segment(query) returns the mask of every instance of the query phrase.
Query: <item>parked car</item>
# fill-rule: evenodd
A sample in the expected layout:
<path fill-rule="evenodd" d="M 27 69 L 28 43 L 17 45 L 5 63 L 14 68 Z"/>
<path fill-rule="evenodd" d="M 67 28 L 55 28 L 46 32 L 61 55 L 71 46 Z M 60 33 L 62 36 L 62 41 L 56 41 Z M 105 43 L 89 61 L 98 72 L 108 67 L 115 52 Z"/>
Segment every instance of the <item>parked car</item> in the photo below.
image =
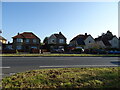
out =
<path fill-rule="evenodd" d="M 94 52 L 92 53 L 97 54 L 107 54 L 107 51 L 102 49 L 97 49 L 92 51 Z"/>
<path fill-rule="evenodd" d="M 120 51 L 108 51 L 108 54 L 120 54 Z"/>
<path fill-rule="evenodd" d="M 50 51 L 52 52 L 50 53 L 64 53 L 64 49 L 54 49 Z"/>
<path fill-rule="evenodd" d="M 84 53 L 84 49 L 81 47 L 76 47 L 72 49 L 72 52 L 78 54 L 82 53 L 83 51 Z"/>

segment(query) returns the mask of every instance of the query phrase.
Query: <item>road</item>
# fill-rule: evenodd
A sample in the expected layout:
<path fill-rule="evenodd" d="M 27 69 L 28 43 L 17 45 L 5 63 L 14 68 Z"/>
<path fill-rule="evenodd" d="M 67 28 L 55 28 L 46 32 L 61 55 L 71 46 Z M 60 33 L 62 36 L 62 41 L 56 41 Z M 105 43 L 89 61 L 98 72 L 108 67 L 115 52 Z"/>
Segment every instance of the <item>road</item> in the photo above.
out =
<path fill-rule="evenodd" d="M 59 68 L 74 67 L 103 67 L 116 66 L 120 65 L 120 61 L 119 63 L 120 58 L 116 57 L 2 57 L 2 67 L 1 66 L 0 68 L 2 68 L 2 72 L 3 77 L 9 75 L 11 75 L 18 72 L 22 72 L 24 71 L 36 69 L 47 68 Z"/>

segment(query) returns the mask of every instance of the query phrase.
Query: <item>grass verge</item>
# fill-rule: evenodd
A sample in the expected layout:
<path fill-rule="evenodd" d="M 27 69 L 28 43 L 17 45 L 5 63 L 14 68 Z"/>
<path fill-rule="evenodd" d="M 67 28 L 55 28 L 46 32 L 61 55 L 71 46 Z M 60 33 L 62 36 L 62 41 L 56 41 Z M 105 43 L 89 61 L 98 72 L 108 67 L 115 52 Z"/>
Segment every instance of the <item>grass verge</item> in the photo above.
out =
<path fill-rule="evenodd" d="M 0 56 L 113 56 L 117 57 L 120 56 L 120 54 L 0 54 Z"/>
<path fill-rule="evenodd" d="M 3 89 L 6 88 L 43 88 L 41 89 L 46 88 L 119 88 L 120 84 L 119 79 L 120 81 L 120 78 L 118 74 L 118 69 L 119 71 L 120 67 L 109 67 L 107 68 L 64 68 L 50 69 L 46 69 L 34 70 L 21 73 L 16 74 L 9 77 L 3 78 L 2 81 L 2 85 Z"/>

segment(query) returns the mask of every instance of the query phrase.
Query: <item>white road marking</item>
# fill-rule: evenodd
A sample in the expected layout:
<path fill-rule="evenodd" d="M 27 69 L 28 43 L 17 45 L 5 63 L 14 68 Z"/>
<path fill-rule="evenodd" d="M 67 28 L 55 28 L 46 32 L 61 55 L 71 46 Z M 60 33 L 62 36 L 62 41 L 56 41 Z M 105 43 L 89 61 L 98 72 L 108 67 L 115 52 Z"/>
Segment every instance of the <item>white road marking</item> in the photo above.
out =
<path fill-rule="evenodd" d="M 3 75 L 7 76 L 17 74 L 15 73 L 1 73 L 0 76 L 5 76 Z"/>
<path fill-rule="evenodd" d="M 119 65 L 60 65 L 58 66 L 39 66 L 40 68 L 44 68 L 47 67 L 45 68 L 50 67 L 117 67 Z"/>
<path fill-rule="evenodd" d="M 9 69 L 11 67 L 7 66 L 9 67 L 0 67 L 0 69 Z"/>
<path fill-rule="evenodd" d="M 120 60 L 109 60 L 112 61 L 119 62 Z"/>

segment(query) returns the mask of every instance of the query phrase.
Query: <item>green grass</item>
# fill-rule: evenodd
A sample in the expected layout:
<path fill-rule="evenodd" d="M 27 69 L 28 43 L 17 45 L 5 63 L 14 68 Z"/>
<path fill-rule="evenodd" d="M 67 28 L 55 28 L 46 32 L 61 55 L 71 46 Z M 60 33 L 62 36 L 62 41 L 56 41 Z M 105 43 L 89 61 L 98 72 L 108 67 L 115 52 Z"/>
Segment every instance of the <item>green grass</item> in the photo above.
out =
<path fill-rule="evenodd" d="M 34 70 L 21 73 L 16 74 L 9 77 L 6 77 L 2 79 L 2 85 L 3 89 L 6 88 L 43 88 L 41 89 L 46 88 L 118 88 L 119 85 L 120 87 L 120 78 L 118 74 L 118 69 L 120 69 L 120 67 L 111 67 L 107 68 L 66 68 L 50 69 L 46 69 Z"/>
<path fill-rule="evenodd" d="M 0 54 L 0 56 L 117 56 L 115 57 L 120 56 L 120 54 Z"/>

